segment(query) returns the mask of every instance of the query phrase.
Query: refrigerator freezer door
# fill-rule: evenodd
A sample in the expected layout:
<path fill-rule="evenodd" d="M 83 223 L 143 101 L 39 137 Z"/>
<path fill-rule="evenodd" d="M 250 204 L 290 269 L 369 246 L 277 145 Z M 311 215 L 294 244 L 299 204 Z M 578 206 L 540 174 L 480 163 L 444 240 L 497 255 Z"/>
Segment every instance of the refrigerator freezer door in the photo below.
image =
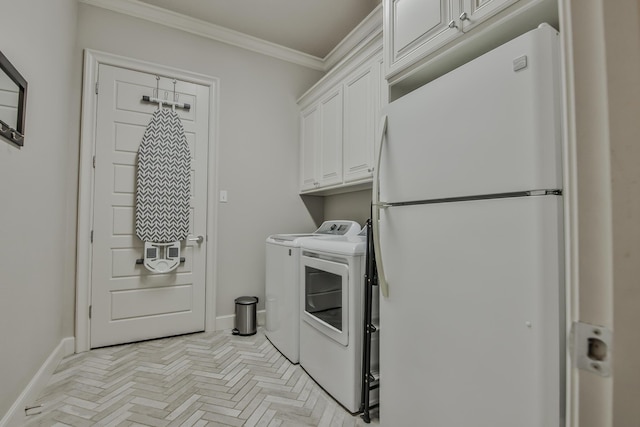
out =
<path fill-rule="evenodd" d="M 389 203 L 449 198 L 533 190 L 562 188 L 560 108 L 558 34 L 548 26 L 543 26 L 505 44 L 388 105 L 385 110 L 388 117 L 387 136 L 380 153 L 380 200 Z"/>
<path fill-rule="evenodd" d="M 389 285 L 389 298 L 380 298 L 380 421 L 383 426 L 402 426 L 547 427 L 560 425 L 562 399 L 561 362 L 562 298 L 561 231 L 562 199 L 558 195 L 392 207 L 381 211 L 380 234 L 382 253 Z"/>

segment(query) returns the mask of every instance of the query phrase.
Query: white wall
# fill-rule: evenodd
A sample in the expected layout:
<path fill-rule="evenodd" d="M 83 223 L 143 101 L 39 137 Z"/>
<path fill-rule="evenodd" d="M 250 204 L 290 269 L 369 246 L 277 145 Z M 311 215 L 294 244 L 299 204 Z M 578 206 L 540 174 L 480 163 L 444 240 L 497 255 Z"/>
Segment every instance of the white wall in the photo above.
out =
<path fill-rule="evenodd" d="M 66 304 L 63 296 L 69 294 L 73 287 L 75 224 L 67 218 L 69 167 L 78 136 L 78 121 L 73 112 L 78 110 L 76 84 L 71 80 L 76 32 L 77 5 L 75 0 L 21 0 L 1 2 L 0 49 L 28 82 L 25 146 L 20 149 L 2 139 L 0 146 L 0 419 L 4 415 L 63 337 L 73 335 L 73 325 L 65 322 L 63 312 Z"/>
<path fill-rule="evenodd" d="M 638 282 L 640 271 L 640 147 L 638 143 L 640 103 L 640 3 L 636 0 L 619 0 L 613 8 L 608 0 L 564 0 L 563 6 L 571 12 L 565 19 L 564 28 L 570 42 L 567 59 L 569 80 L 575 93 L 569 107 L 573 114 L 569 123 L 570 139 L 573 145 L 574 184 L 571 188 L 575 210 L 573 236 L 574 263 L 573 280 L 576 284 L 573 299 L 575 320 L 604 326 L 613 331 L 613 346 L 611 350 L 612 376 L 604 377 L 575 369 L 572 373 L 575 388 L 569 414 L 574 416 L 574 424 L 583 427 L 612 427 L 637 425 L 640 418 L 640 357 L 640 336 L 637 331 L 640 320 L 640 289 Z"/>
<path fill-rule="evenodd" d="M 370 218 L 370 206 L 372 198 L 371 189 L 329 196 L 325 197 L 324 206 L 324 220 L 333 220 L 340 219 L 357 221 L 363 227 L 367 219 Z"/>
<path fill-rule="evenodd" d="M 264 307 L 264 250 L 266 237 L 271 233 L 302 232 L 316 227 L 311 214 L 298 194 L 298 109 L 295 100 L 322 76 L 320 72 L 204 38 L 81 3 L 79 9 L 78 48 L 89 48 L 212 76 L 220 79 L 218 146 L 218 187 L 228 191 L 228 204 L 219 204 L 218 231 L 218 250 L 211 255 L 217 257 L 217 317 L 234 314 L 234 298 L 243 295 L 260 296 L 259 308 Z M 313 209 L 323 209 L 314 205 Z"/>
<path fill-rule="evenodd" d="M 606 3 L 603 8 L 606 32 L 607 76 L 610 134 L 611 190 L 613 257 L 614 355 L 613 426 L 626 426 L 640 423 L 640 335 L 638 329 L 640 322 L 640 288 L 638 280 L 640 276 L 640 148 L 638 141 L 640 126 L 640 2 L 636 0 L 625 0 L 610 8 Z"/>

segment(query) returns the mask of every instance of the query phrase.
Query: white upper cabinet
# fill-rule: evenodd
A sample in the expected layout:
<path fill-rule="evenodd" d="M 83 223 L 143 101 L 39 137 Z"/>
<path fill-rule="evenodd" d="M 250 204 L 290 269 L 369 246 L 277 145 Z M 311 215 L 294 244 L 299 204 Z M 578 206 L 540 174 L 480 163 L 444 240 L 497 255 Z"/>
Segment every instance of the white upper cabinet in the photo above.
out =
<path fill-rule="evenodd" d="M 444 45 L 458 35 L 459 30 L 457 20 L 460 10 L 459 0 L 385 0 L 384 7 L 384 33 L 385 55 L 388 65 L 388 72 L 392 73 L 396 70 L 404 68 L 434 50 Z"/>
<path fill-rule="evenodd" d="M 361 51 L 355 53 L 346 61 L 333 70 L 299 99 L 301 136 L 300 145 L 300 192 L 322 195 L 359 190 L 371 186 L 373 171 L 375 139 L 375 130 L 382 105 L 387 98 L 386 91 L 387 87 L 382 75 L 382 39 L 378 37 L 373 40 Z"/>
<path fill-rule="evenodd" d="M 316 148 L 320 141 L 319 132 L 319 120 L 320 112 L 318 104 L 313 106 L 301 112 L 300 162 L 301 178 L 301 190 L 309 190 L 315 188 L 319 183 L 317 180 Z"/>
<path fill-rule="evenodd" d="M 378 93 L 375 89 L 378 84 L 380 77 L 378 73 L 378 62 L 376 61 L 358 70 L 345 80 L 344 87 L 344 140 L 349 143 L 344 145 L 344 179 L 345 183 L 364 179 L 372 177 L 374 156 L 374 130 Z"/>
<path fill-rule="evenodd" d="M 396 88 L 400 88 L 400 95 L 420 85 L 509 40 L 546 22 L 553 26 L 557 26 L 558 18 L 557 0 L 383 0 L 385 78 L 394 87 L 391 92 L 396 93 Z"/>
<path fill-rule="evenodd" d="M 464 32 L 471 30 L 474 27 L 512 4 L 517 2 L 519 0 L 464 0 L 464 10 L 459 17 L 462 24 L 462 28 Z"/>
<path fill-rule="evenodd" d="M 301 113 L 300 165 L 301 191 L 307 191 L 341 183 L 343 175 L 342 162 L 343 137 L 342 133 L 343 125 L 343 112 L 342 87 L 337 87 L 327 93 L 320 101 L 305 109 Z"/>
<path fill-rule="evenodd" d="M 320 142 L 318 146 L 319 157 L 318 155 L 319 165 L 318 182 L 320 187 L 324 187 L 341 183 L 343 175 L 342 167 L 343 133 L 343 108 L 342 87 L 340 86 L 328 93 L 320 102 L 321 119 L 320 120 Z"/>

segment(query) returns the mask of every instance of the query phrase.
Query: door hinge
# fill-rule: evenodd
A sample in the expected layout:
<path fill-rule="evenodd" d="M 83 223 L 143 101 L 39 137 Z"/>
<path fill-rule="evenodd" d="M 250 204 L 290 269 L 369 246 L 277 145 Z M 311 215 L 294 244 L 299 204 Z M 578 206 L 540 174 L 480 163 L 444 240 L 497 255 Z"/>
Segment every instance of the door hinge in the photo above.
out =
<path fill-rule="evenodd" d="M 97 95 L 99 92 L 99 82 L 96 82 L 95 85 L 95 94 Z"/>
<path fill-rule="evenodd" d="M 92 244 L 93 242 L 93 240 L 94 232 L 95 231 L 91 230 L 90 235 L 90 240 Z"/>
<path fill-rule="evenodd" d="M 92 159 L 93 168 L 95 169 L 96 165 L 96 156 L 94 155 Z"/>
<path fill-rule="evenodd" d="M 572 343 L 573 361 L 577 368 L 588 371 L 600 376 L 607 377 L 611 375 L 611 358 L 613 334 L 611 330 L 605 327 L 590 324 L 582 322 L 574 322 L 572 328 L 571 334 L 573 335 Z"/>
<path fill-rule="evenodd" d="M 89 315 L 89 319 L 93 318 L 92 317 L 92 304 L 91 306 L 90 304 L 88 313 Z"/>

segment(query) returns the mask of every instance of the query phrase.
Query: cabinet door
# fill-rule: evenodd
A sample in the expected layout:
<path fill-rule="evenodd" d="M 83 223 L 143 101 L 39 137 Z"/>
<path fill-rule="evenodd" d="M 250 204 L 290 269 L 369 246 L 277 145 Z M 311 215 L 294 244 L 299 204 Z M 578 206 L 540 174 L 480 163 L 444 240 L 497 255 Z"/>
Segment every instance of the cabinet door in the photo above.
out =
<path fill-rule="evenodd" d="M 342 183 L 343 174 L 342 171 L 343 121 L 342 86 L 333 90 L 324 98 L 320 102 L 321 115 L 320 128 L 320 142 L 318 146 L 319 152 L 319 172 L 318 176 L 319 188 Z"/>
<path fill-rule="evenodd" d="M 457 21 L 460 10 L 460 0 L 385 0 L 384 7 L 385 12 L 384 21 L 384 40 L 387 64 L 387 77 L 405 68 L 439 48 L 460 34 Z"/>
<path fill-rule="evenodd" d="M 379 86 L 379 95 L 376 106 L 375 119 L 375 123 L 376 129 L 381 117 L 381 113 L 383 108 L 389 103 L 389 85 L 387 81 L 384 77 L 384 70 L 385 64 L 383 58 L 379 57 L 376 63 L 377 70 L 378 74 L 377 78 Z"/>
<path fill-rule="evenodd" d="M 350 182 L 369 178 L 372 176 L 374 139 L 374 120 L 379 88 L 377 80 L 377 63 L 369 64 L 355 73 L 346 80 L 344 86 L 344 182 Z"/>
<path fill-rule="evenodd" d="M 461 16 L 462 20 L 462 28 L 465 32 L 491 17 L 510 5 L 520 0 L 464 0 L 464 4 L 463 11 L 465 15 Z"/>
<path fill-rule="evenodd" d="M 319 106 L 317 104 L 301 112 L 301 130 L 300 161 L 301 191 L 312 189 L 319 185 L 316 178 L 317 164 L 317 157 L 316 148 L 319 143 L 319 127 L 320 111 Z"/>

